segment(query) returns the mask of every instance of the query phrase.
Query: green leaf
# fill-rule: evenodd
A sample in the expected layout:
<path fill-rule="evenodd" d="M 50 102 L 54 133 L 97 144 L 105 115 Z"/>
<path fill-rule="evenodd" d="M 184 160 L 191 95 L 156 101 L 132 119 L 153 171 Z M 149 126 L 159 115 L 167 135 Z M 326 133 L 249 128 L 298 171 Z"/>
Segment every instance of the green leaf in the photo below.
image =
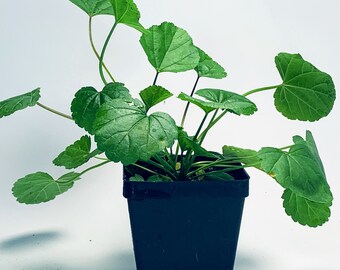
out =
<path fill-rule="evenodd" d="M 161 102 L 174 95 L 164 88 L 163 87 L 154 85 L 155 86 L 152 86 L 148 87 L 140 92 L 140 94 L 139 94 L 143 101 L 146 107 L 147 112 L 151 107 L 152 107 Z"/>
<path fill-rule="evenodd" d="M 98 109 L 106 102 L 113 99 L 122 99 L 128 102 L 132 102 L 132 99 L 127 88 L 124 87 L 124 84 L 115 82 L 117 83 L 110 83 L 105 86 L 101 92 L 97 92 L 96 88 L 90 87 L 83 87 L 76 93 L 71 105 L 72 116 L 75 121 L 77 125 L 83 128 L 91 134 L 93 134 L 93 123 L 95 119 Z"/>
<path fill-rule="evenodd" d="M 112 5 L 109 0 L 70 0 L 71 2 L 80 8 L 85 12 L 91 17 L 98 15 L 114 15 L 114 13 Z"/>
<path fill-rule="evenodd" d="M 67 169 L 75 168 L 80 166 L 86 163 L 89 159 L 90 158 L 91 140 L 89 136 L 85 135 L 86 136 L 82 136 L 79 141 L 78 139 L 76 142 L 69 146 L 61 153 L 58 156 L 53 162 L 56 166 L 63 166 Z"/>
<path fill-rule="evenodd" d="M 186 31 L 176 26 L 173 23 L 165 22 L 160 25 L 155 25 L 150 28 L 148 33 L 144 33 L 141 38 L 140 42 L 147 56 L 149 61 L 158 72 L 181 72 L 193 69 L 199 64 L 199 54 L 197 48 L 194 46 L 191 38 Z"/>
<path fill-rule="evenodd" d="M 129 181 L 137 182 L 141 182 L 145 181 L 143 177 L 141 175 L 137 174 L 129 178 Z"/>
<path fill-rule="evenodd" d="M 210 152 L 205 149 L 191 138 L 182 128 L 179 128 L 178 133 L 178 142 L 182 151 L 192 150 L 196 156 L 200 156 L 207 157 L 215 158 L 218 157 L 214 154 Z"/>
<path fill-rule="evenodd" d="M 206 114 L 216 109 L 228 110 L 229 111 L 236 114 L 250 115 L 257 111 L 257 108 L 255 104 L 245 97 L 232 92 L 216 89 L 202 89 L 197 91 L 196 90 L 196 94 L 206 99 L 208 101 L 198 99 L 190 96 L 184 93 L 182 93 L 177 97 L 183 100 L 194 104 L 198 106 L 205 111 Z"/>
<path fill-rule="evenodd" d="M 321 203 L 311 201 L 303 197 L 299 196 L 295 193 L 288 189 L 286 189 L 282 196 L 283 200 L 283 205 L 287 214 L 287 215 L 291 216 L 294 221 L 299 223 L 302 225 L 307 225 L 311 227 L 316 227 L 321 225 L 325 223 L 329 218 L 331 214 L 330 207 L 332 204 L 331 202 Z"/>
<path fill-rule="evenodd" d="M 198 48 L 197 48 L 199 53 L 200 59 L 198 64 L 195 68 L 196 71 L 199 77 L 205 77 L 217 79 L 221 79 L 226 77 L 227 75 L 223 67 L 216 62 L 208 55 L 202 50 Z"/>
<path fill-rule="evenodd" d="M 36 173 L 30 174 L 18 180 L 14 185 L 12 189 L 13 194 L 17 199 L 18 202 L 28 204 L 36 204 L 53 200 L 56 196 L 61 194 L 65 192 L 70 189 L 73 185 L 75 181 L 79 179 L 80 174 L 73 172 L 68 173 L 62 176 L 58 180 L 54 180 L 49 174 L 42 172 L 38 172 Z"/>
<path fill-rule="evenodd" d="M 310 63 L 306 61 L 298 54 L 280 53 L 275 59 L 276 65 L 283 80 L 282 85 L 277 88 L 274 95 L 276 109 L 286 117 L 293 120 L 297 119 L 304 121 L 315 121 L 328 115 L 332 108 L 335 100 L 335 87 L 330 75 L 319 70 Z"/>
<path fill-rule="evenodd" d="M 279 149 L 269 147 L 263 148 L 259 151 L 259 158 L 262 160 L 261 165 L 262 170 L 264 171 L 274 178 L 279 184 L 295 193 L 299 196 L 318 203 L 326 203 L 332 201 L 333 197 L 326 179 L 320 158 L 315 155 L 315 150 L 311 150 L 311 141 L 307 142 L 299 139 L 297 143 L 290 148 L 289 152 L 285 152 Z M 315 145 L 312 147 L 316 149 Z"/>
<path fill-rule="evenodd" d="M 232 176 L 225 172 L 216 171 L 214 172 L 206 173 L 204 176 L 204 180 L 209 181 L 230 181 L 235 179 Z"/>
<path fill-rule="evenodd" d="M 256 105 L 251 101 L 245 97 L 236 93 L 218 89 L 203 89 L 196 91 L 196 94 L 212 102 L 211 104 L 214 108 L 225 109 L 239 115 L 243 114 L 244 115 L 250 115 L 257 111 Z"/>
<path fill-rule="evenodd" d="M 32 106 L 36 105 L 40 97 L 40 88 L 38 88 L 30 92 L 17 96 L 10 98 L 0 102 L 0 118 L 11 115 L 12 114 L 17 111 L 22 110 L 30 106 Z"/>
<path fill-rule="evenodd" d="M 140 160 L 149 160 L 152 156 L 166 148 L 172 146 L 177 136 L 177 128 L 173 119 L 167 113 L 157 112 L 148 116 L 143 108 L 137 107 L 133 104 L 127 103 L 119 99 L 106 102 L 99 110 L 94 124 L 95 134 L 95 139 L 98 145 L 99 150 L 104 151 L 109 159 L 115 162 L 121 161 L 125 166 Z"/>
<path fill-rule="evenodd" d="M 161 175 L 154 175 L 150 176 L 147 180 L 149 182 L 172 182 L 172 179 L 169 177 L 168 177 Z"/>
<path fill-rule="evenodd" d="M 225 146 L 227 145 L 223 146 L 223 156 L 227 158 L 235 158 L 235 161 L 238 162 L 242 163 L 248 166 L 259 168 L 261 163 L 261 159 L 260 159 L 257 151 L 249 149 L 244 149 L 232 146 Z"/>
<path fill-rule="evenodd" d="M 133 28 L 143 33 L 147 33 L 148 31 L 139 23 L 140 15 L 139 11 L 136 5 L 133 1 L 134 0 L 110 0 L 111 3 L 113 8 L 116 21 L 116 23 L 121 23 Z"/>

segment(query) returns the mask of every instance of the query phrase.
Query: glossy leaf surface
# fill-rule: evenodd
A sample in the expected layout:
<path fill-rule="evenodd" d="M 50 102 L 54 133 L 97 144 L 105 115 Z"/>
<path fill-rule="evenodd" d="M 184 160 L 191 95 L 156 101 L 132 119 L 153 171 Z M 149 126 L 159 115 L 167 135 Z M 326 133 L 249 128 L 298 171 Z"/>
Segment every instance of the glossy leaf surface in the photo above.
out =
<path fill-rule="evenodd" d="M 199 64 L 199 56 L 198 49 L 194 46 L 191 38 L 186 31 L 176 26 L 173 23 L 165 22 L 160 25 L 155 25 L 150 28 L 148 33 L 144 33 L 141 38 L 140 42 L 147 56 L 149 61 L 158 72 L 181 72 L 193 69 Z"/>

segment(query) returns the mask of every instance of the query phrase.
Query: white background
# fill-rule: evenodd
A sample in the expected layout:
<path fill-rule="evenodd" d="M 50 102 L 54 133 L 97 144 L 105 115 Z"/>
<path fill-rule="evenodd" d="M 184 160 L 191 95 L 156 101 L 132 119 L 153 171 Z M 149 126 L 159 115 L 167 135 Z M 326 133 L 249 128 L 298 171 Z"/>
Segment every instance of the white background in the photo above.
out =
<path fill-rule="evenodd" d="M 0 184 L 0 270 L 47 270 L 61 269 L 65 270 L 94 269 L 135 270 L 126 201 L 122 196 L 121 165 L 108 165 L 86 175 L 71 190 L 49 203 L 33 206 L 18 204 L 11 194 L 11 188 L 16 179 L 37 171 L 45 171 L 56 177 L 66 172 L 61 168 L 53 167 L 51 161 L 67 146 L 85 134 L 74 123 L 35 107 L 0 120 L 1 171 Z M 142 14 L 141 23 L 147 27 L 168 20 L 187 30 L 197 44 L 228 70 L 228 77 L 223 80 L 202 79 L 198 87 L 217 87 L 242 93 L 255 88 L 281 83 L 274 64 L 274 57 L 279 52 L 301 53 L 304 58 L 332 76 L 336 85 L 340 85 L 340 15 L 339 1 L 291 0 L 282 1 L 264 0 L 214 0 L 208 1 L 186 0 L 135 0 Z M 235 270 L 340 270 L 340 216 L 339 151 L 340 111 L 338 100 L 329 116 L 314 124 L 287 120 L 275 110 L 271 91 L 249 97 L 258 105 L 259 110 L 252 118 L 229 116 L 223 120 L 207 138 L 205 147 L 219 152 L 223 144 L 255 149 L 265 146 L 280 147 L 291 144 L 292 135 L 304 135 L 306 129 L 313 131 L 335 199 L 330 221 L 323 226 L 315 229 L 296 224 L 283 212 L 281 196 L 282 190 L 271 178 L 254 170 L 249 170 L 251 177 L 251 195 L 246 201 Z M 90 48 L 87 30 L 87 15 L 68 1 L 25 0 L 11 1 L 0 0 L 0 100 L 41 87 L 42 103 L 67 113 L 74 94 L 80 87 L 91 85 L 100 90 L 102 86 L 97 70 L 97 61 Z M 125 26 L 119 26 L 109 46 L 106 62 L 117 80 L 125 83 L 135 96 L 145 87 L 152 83 L 154 73 L 139 44 L 139 33 Z M 161 74 L 158 82 L 176 95 L 181 91 L 189 92 L 195 79 L 194 71 L 180 74 Z M 94 19 L 95 44 L 101 45 L 112 23 L 112 17 L 100 16 Z M 174 98 L 157 108 L 167 110 L 179 122 L 184 105 Z M 191 110 L 187 128 L 192 133 L 201 116 L 201 111 Z"/>

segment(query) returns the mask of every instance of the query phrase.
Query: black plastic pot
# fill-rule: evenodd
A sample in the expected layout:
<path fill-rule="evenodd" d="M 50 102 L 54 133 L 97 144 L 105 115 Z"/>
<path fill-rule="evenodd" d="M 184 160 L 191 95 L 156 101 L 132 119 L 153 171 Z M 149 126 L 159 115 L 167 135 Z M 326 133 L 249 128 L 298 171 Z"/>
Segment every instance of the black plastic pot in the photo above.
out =
<path fill-rule="evenodd" d="M 137 270 L 233 270 L 245 196 L 248 197 L 249 187 L 249 175 L 242 169 L 232 173 L 236 180 L 228 181 L 204 181 L 190 182 L 186 181 L 166 182 L 129 182 L 124 176 L 124 196 L 128 201 L 131 226 Z"/>

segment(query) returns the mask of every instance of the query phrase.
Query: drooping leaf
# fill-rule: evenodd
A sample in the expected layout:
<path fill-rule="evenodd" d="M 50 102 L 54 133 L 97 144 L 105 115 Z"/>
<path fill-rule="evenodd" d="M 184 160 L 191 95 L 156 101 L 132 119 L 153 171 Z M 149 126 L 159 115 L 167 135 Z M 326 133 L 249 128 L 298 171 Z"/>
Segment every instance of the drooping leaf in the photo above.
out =
<path fill-rule="evenodd" d="M 145 107 L 147 111 L 152 107 L 165 100 L 173 95 L 173 94 L 164 88 L 163 87 L 154 85 L 155 86 L 152 86 L 148 87 L 140 92 L 140 94 L 139 94 L 143 101 L 145 105 Z"/>
<path fill-rule="evenodd" d="M 212 107 L 212 106 L 211 102 L 209 102 L 202 100 L 196 98 L 188 95 L 182 92 L 181 92 L 178 97 L 180 99 L 184 101 L 190 102 L 190 103 L 194 104 L 200 108 L 206 113 L 209 113 L 215 110 L 217 108 Z"/>
<path fill-rule="evenodd" d="M 222 172 L 216 171 L 214 172 L 208 173 L 204 175 L 204 180 L 209 181 L 230 181 L 235 179 L 229 174 L 225 172 Z"/>
<path fill-rule="evenodd" d="M 98 149 L 104 151 L 109 159 L 115 162 L 121 161 L 125 166 L 140 160 L 147 160 L 157 153 L 168 147 L 172 146 L 177 136 L 177 128 L 173 119 L 167 113 L 157 112 L 148 116 L 143 108 L 137 107 L 133 104 L 125 102 L 119 99 L 114 99 L 104 104 L 99 110 L 94 125 L 95 135 L 95 139 L 98 145 Z"/>
<path fill-rule="evenodd" d="M 299 196 L 315 202 L 322 203 L 331 202 L 333 198 L 322 167 L 318 156 L 315 156 L 315 151 L 311 151 L 309 144 L 308 142 L 299 140 L 297 144 L 295 144 L 286 152 L 276 148 L 268 147 L 262 148 L 259 152 L 259 158 L 262 160 L 260 168 L 274 178 L 279 184 L 295 193 Z"/>
<path fill-rule="evenodd" d="M 197 91 L 196 90 L 196 94 L 212 102 L 212 106 L 215 108 L 225 109 L 239 115 L 243 114 L 244 115 L 250 115 L 257 111 L 256 105 L 251 101 L 245 97 L 236 93 L 230 92 L 225 90 L 215 89 L 201 89 Z"/>
<path fill-rule="evenodd" d="M 310 63 L 306 61 L 298 54 L 280 53 L 275 59 L 276 65 L 283 80 L 282 85 L 277 88 L 274 95 L 276 109 L 286 117 L 293 120 L 297 119 L 304 121 L 315 121 L 328 115 L 332 108 L 335 100 L 335 87 L 331 77 L 326 73 L 319 70 Z"/>
<path fill-rule="evenodd" d="M 200 156 L 214 158 L 218 157 L 214 154 L 210 152 L 205 149 L 191 138 L 182 128 L 179 128 L 178 133 L 178 142 L 182 151 L 192 150 L 196 156 Z"/>
<path fill-rule="evenodd" d="M 299 196 L 295 193 L 290 190 L 291 189 L 286 189 L 282 195 L 283 201 L 283 205 L 287 214 L 287 215 L 291 216 L 294 221 L 299 223 L 303 225 L 307 225 L 311 227 L 315 227 L 320 226 L 326 222 L 329 218 L 331 214 L 330 207 L 332 204 L 331 202 L 321 203 L 311 201 L 303 197 Z"/>
<path fill-rule="evenodd" d="M 58 180 L 54 180 L 49 174 L 42 172 L 38 172 L 36 173 L 30 174 L 16 181 L 12 189 L 13 194 L 17 199 L 18 202 L 28 204 L 36 204 L 53 200 L 56 196 L 61 194 L 65 192 L 71 188 L 76 180 L 80 180 L 79 179 L 80 174 L 73 172 L 68 173 L 62 176 Z"/>
<path fill-rule="evenodd" d="M 66 148 L 63 152 L 59 154 L 57 158 L 53 160 L 53 163 L 57 166 L 63 166 L 67 169 L 75 168 L 80 166 L 86 163 L 89 159 L 90 158 L 91 140 L 89 136 L 85 135 L 71 145 Z"/>
<path fill-rule="evenodd" d="M 216 62 L 208 55 L 202 50 L 198 48 L 197 48 L 199 53 L 200 59 L 198 64 L 195 68 L 196 71 L 199 77 L 204 77 L 217 79 L 221 79 L 226 77 L 227 75 L 223 67 Z"/>
<path fill-rule="evenodd" d="M 148 33 L 144 33 L 141 38 L 140 42 L 147 56 L 149 61 L 158 72 L 181 72 L 193 69 L 199 64 L 199 56 L 198 49 L 194 46 L 191 38 L 186 31 L 176 26 L 173 23 L 165 22 L 160 25 L 155 25 L 150 28 Z"/>
<path fill-rule="evenodd" d="M 196 91 L 196 94 L 206 99 L 207 100 L 202 100 L 188 95 L 184 93 L 182 93 L 177 97 L 183 100 L 194 104 L 198 106 L 202 109 L 207 113 L 208 113 L 216 109 L 220 109 L 227 110 L 231 112 L 239 115 L 241 114 L 246 115 L 250 115 L 254 113 L 257 109 L 255 104 L 245 97 L 232 92 L 216 89 L 203 89 Z"/>
<path fill-rule="evenodd" d="M 11 115 L 17 111 L 22 110 L 30 106 L 32 106 L 36 105 L 40 97 L 40 88 L 38 88 L 30 92 L 17 96 L 10 98 L 0 102 L 0 118 Z"/>
<path fill-rule="evenodd" d="M 139 22 L 140 17 L 140 13 L 136 5 L 133 1 L 134 0 L 110 0 L 111 3 L 114 11 L 115 18 L 117 23 L 121 23 L 133 28 L 143 33 L 147 33 L 148 32 Z"/>
<path fill-rule="evenodd" d="M 83 87 L 76 93 L 71 105 L 72 116 L 75 121 L 77 125 L 83 128 L 91 134 L 93 134 L 93 123 L 95 119 L 98 109 L 106 102 L 113 99 L 122 99 L 128 102 L 132 102 L 132 98 L 129 93 L 128 89 L 124 87 L 124 84 L 115 82 L 117 83 L 110 83 L 105 86 L 101 92 L 97 92 L 96 88 L 90 87 Z"/>
<path fill-rule="evenodd" d="M 257 168 L 260 167 L 261 161 L 261 159 L 260 159 L 257 151 L 249 149 L 244 149 L 232 146 L 225 146 L 227 145 L 223 146 L 223 156 L 227 158 L 235 158 L 235 162 L 239 162 L 245 164 L 245 165 Z"/>
<path fill-rule="evenodd" d="M 114 13 L 112 5 L 109 0 L 70 0 L 71 2 L 80 8 L 85 12 L 91 17 L 98 15 L 114 15 Z"/>

